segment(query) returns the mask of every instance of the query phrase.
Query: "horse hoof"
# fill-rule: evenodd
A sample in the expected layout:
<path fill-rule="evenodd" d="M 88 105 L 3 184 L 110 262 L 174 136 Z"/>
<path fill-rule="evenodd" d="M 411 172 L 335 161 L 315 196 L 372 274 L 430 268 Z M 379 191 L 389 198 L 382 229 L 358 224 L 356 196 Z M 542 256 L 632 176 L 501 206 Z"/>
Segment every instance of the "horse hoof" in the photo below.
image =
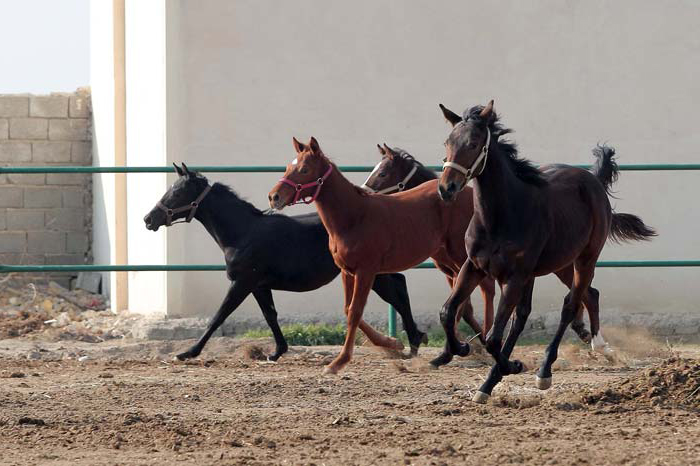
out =
<path fill-rule="evenodd" d="M 472 399 L 473 402 L 480 404 L 486 404 L 491 395 L 488 394 L 480 391 L 476 391 Z"/>
<path fill-rule="evenodd" d="M 176 361 L 184 361 L 193 358 L 194 356 L 187 352 L 183 353 L 181 353 L 174 356 L 173 360 Z"/>
<path fill-rule="evenodd" d="M 412 358 L 417 356 L 419 347 L 417 346 L 411 345 L 410 348 L 410 357 Z"/>
<path fill-rule="evenodd" d="M 401 341 L 402 340 L 392 338 L 391 345 L 392 349 L 394 349 L 400 351 L 404 349 L 405 347 Z"/>
<path fill-rule="evenodd" d="M 536 376 L 536 385 L 538 389 L 542 390 L 546 390 L 550 388 L 552 384 L 552 377 L 541 378 L 538 376 Z"/>
<path fill-rule="evenodd" d="M 329 365 L 324 368 L 323 373 L 329 375 L 337 375 L 339 369 L 336 369 L 336 368 Z"/>
<path fill-rule="evenodd" d="M 430 365 L 434 367 L 436 369 L 443 365 L 445 365 L 452 361 L 453 357 L 451 354 L 447 353 L 442 353 L 437 357 L 431 361 L 430 360 Z"/>
<path fill-rule="evenodd" d="M 465 343 L 460 345 L 456 354 L 457 355 L 461 357 L 465 357 L 469 355 L 470 353 L 470 345 L 467 343 Z"/>

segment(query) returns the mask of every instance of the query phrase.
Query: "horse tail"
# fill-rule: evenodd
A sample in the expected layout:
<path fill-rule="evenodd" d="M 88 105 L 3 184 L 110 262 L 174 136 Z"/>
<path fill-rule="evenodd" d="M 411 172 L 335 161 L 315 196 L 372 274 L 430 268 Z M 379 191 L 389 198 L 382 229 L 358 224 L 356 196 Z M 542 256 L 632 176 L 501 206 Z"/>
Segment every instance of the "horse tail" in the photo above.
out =
<path fill-rule="evenodd" d="M 599 180 L 603 185 L 607 194 L 612 195 L 611 188 L 613 183 L 617 181 L 619 174 L 619 167 L 614 159 L 615 153 L 615 148 L 608 146 L 599 144 L 592 151 L 596 160 L 592 168 L 592 172 Z"/>
<path fill-rule="evenodd" d="M 644 223 L 641 218 L 635 215 L 626 213 L 613 213 L 609 238 L 616 242 L 629 241 L 637 241 L 648 240 L 657 235 L 655 230 Z"/>
<path fill-rule="evenodd" d="M 609 238 L 616 242 L 648 240 L 657 235 L 656 231 L 644 223 L 641 218 L 635 215 L 626 213 L 617 213 L 613 212 Z M 603 145 L 597 145 L 593 150 L 593 154 L 596 160 L 592 168 L 592 173 L 596 176 L 603 186 L 607 194 L 612 197 L 612 193 L 611 189 L 614 182 L 617 181 L 619 174 L 619 167 L 614 159 L 615 153 L 615 149 L 609 146 Z"/>

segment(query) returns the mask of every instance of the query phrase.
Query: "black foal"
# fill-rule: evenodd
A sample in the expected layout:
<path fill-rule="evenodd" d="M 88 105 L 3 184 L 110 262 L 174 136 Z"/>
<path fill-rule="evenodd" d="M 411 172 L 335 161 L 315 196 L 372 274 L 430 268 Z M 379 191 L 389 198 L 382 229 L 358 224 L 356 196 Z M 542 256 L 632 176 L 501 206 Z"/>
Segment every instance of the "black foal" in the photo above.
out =
<path fill-rule="evenodd" d="M 223 251 L 226 263 L 226 271 L 231 284 L 221 305 L 200 340 L 188 350 L 176 356 L 180 360 L 197 357 L 211 336 L 248 295 L 253 294 L 274 336 L 277 350 L 268 359 L 276 360 L 287 351 L 288 346 L 277 321 L 277 314 L 271 290 L 280 290 L 301 292 L 315 290 L 331 282 L 340 272 L 334 262 L 328 249 L 328 235 L 316 213 L 296 216 L 264 213 L 236 195 L 231 189 L 220 183 L 209 184 L 207 178 L 196 172 L 190 172 L 183 163 L 181 167 L 175 166 L 179 178 L 144 219 L 147 228 L 156 232 L 161 225 L 169 226 L 179 219 L 188 222 L 195 218 L 201 222 Z M 372 289 L 385 301 L 393 306 L 401 316 L 410 344 L 412 354 L 416 354 L 421 343 L 427 342 L 427 335 L 418 330 L 412 316 L 405 278 L 401 273 L 377 275 Z"/>

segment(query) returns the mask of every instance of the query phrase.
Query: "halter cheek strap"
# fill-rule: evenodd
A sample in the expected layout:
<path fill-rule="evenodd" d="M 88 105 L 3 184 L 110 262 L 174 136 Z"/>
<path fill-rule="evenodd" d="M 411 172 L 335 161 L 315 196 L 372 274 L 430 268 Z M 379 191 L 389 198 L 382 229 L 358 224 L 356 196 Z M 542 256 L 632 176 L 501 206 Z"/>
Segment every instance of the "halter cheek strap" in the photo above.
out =
<path fill-rule="evenodd" d="M 381 190 L 376 190 L 372 188 L 366 184 L 372 174 L 370 176 L 361 187 L 363 189 L 369 192 L 377 194 L 386 194 L 395 192 L 400 192 L 404 190 L 409 181 L 417 171 L 418 165 L 414 163 L 413 167 L 406 176 L 403 180 L 395 185 L 385 188 Z"/>
<path fill-rule="evenodd" d="M 211 190 L 211 186 L 207 185 L 203 191 L 194 201 L 187 205 L 176 208 L 170 208 L 166 206 L 159 200 L 156 206 L 166 213 L 166 221 L 165 225 L 169 227 L 173 224 L 180 223 L 189 223 L 193 219 L 198 208 L 201 202 L 209 192 Z M 182 220 L 174 222 L 172 220 L 174 215 L 181 212 L 184 212 L 189 210 L 189 213 L 185 220 Z"/>
<path fill-rule="evenodd" d="M 470 168 L 466 168 L 458 163 L 449 161 L 444 162 L 443 166 L 443 170 L 446 168 L 452 168 L 462 173 L 466 178 L 467 183 L 471 179 L 483 173 L 486 165 L 490 143 L 491 133 L 487 127 L 487 136 L 486 141 L 478 157 L 475 159 Z M 475 173 L 476 169 L 481 165 L 481 168 L 478 173 Z"/>
<path fill-rule="evenodd" d="M 322 186 L 325 181 L 330 175 L 332 171 L 332 165 L 329 164 L 329 167 L 322 177 L 315 181 L 304 184 L 298 184 L 286 178 L 281 178 L 279 181 L 293 187 L 296 191 L 294 199 L 289 205 L 292 205 L 300 203 L 310 204 L 316 200 L 320 192 Z M 317 188 L 312 196 L 303 197 L 302 193 L 304 190 L 313 187 Z"/>

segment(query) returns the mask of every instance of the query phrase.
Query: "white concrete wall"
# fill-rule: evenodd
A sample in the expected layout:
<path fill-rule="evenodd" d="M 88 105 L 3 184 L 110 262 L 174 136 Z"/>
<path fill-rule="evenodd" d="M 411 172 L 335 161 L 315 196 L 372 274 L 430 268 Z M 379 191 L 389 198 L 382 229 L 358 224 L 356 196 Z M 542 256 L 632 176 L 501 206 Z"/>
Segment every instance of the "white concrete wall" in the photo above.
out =
<path fill-rule="evenodd" d="M 92 94 L 93 114 L 93 166 L 113 166 L 115 158 L 114 149 L 114 82 L 113 43 L 113 15 L 112 2 L 93 0 L 90 6 L 90 82 Z M 114 175 L 96 173 L 93 177 L 93 255 L 95 264 L 112 264 L 115 251 L 114 236 L 115 220 L 113 215 L 114 209 Z M 103 273 L 103 291 L 110 295 L 111 287 L 110 274 Z"/>
<path fill-rule="evenodd" d="M 166 3 L 166 139 L 168 159 L 196 164 L 284 164 L 294 156 L 290 138 L 316 136 L 327 154 L 341 164 L 373 164 L 377 159 L 376 142 L 404 147 L 425 163 L 439 163 L 448 129 L 436 105 L 441 102 L 457 112 L 493 97 L 506 125 L 518 130 L 514 137 L 525 156 L 537 162 L 590 163 L 590 148 L 600 140 L 616 146 L 620 163 L 696 162 L 700 137 L 696 129 L 700 38 L 696 31 L 700 3 L 660 1 L 474 1 L 412 2 L 359 0 L 354 2 L 243 0 L 212 0 L 205 2 L 173 0 Z M 698 172 L 624 173 L 616 187 L 620 199 L 613 202 L 619 211 L 638 213 L 662 235 L 651 243 L 606 247 L 602 259 L 682 259 L 699 257 L 698 219 L 693 210 L 698 191 Z M 594 283 L 602 292 L 604 313 L 697 311 L 699 269 L 599 269 Z M 217 307 L 227 284 L 224 273 L 193 272 L 168 275 L 168 314 L 177 316 L 210 315 Z M 167 258 L 170 263 L 221 263 L 221 253 L 200 224 L 174 226 L 167 232 Z M 275 293 L 281 317 L 294 320 L 342 316 L 340 288 L 337 281 L 325 289 L 302 295 Z M 448 293 L 444 278 L 434 271 L 408 271 L 409 284 L 415 311 L 432 323 Z M 266 195 L 278 175 L 213 175 L 210 179 L 225 181 L 258 206 L 266 207 Z M 537 280 L 535 310 L 558 310 L 565 290 L 551 278 Z M 259 317 L 254 301 L 248 299 L 234 319 Z M 384 318 L 386 308 L 373 297 L 368 306 L 369 318 Z M 162 193 L 143 193 L 141 210 L 148 210 Z M 355 173 L 349 177 L 359 183 L 364 176 Z M 305 211 L 297 206 L 288 213 Z"/>
<path fill-rule="evenodd" d="M 165 100 L 166 96 L 165 15 L 165 0 L 156 0 L 145 2 L 138 0 L 127 0 L 125 4 L 126 76 L 127 166 L 166 166 Z M 129 174 L 127 178 L 128 242 L 128 264 L 166 264 L 166 234 L 164 230 L 154 232 L 146 230 L 142 218 L 154 206 L 143 200 L 158 199 L 166 189 L 167 174 L 149 173 L 145 174 Z M 132 312 L 166 314 L 166 272 L 128 272 L 129 299 L 128 307 Z"/>

